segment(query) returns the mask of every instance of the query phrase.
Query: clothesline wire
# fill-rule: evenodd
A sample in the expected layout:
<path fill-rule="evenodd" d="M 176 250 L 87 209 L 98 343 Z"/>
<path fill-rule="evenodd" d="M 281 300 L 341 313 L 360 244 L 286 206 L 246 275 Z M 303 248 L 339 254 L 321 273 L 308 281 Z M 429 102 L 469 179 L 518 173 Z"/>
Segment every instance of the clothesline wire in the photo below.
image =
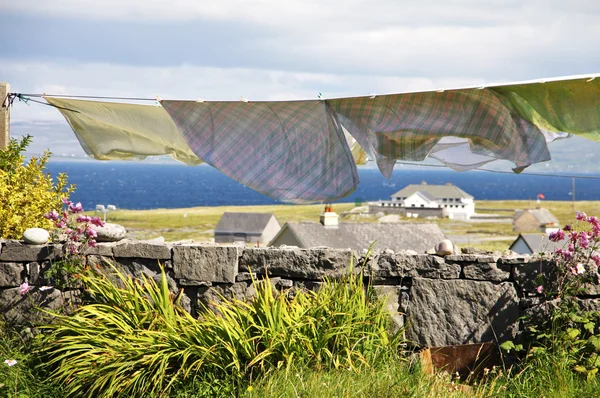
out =
<path fill-rule="evenodd" d="M 587 179 L 600 180 L 600 176 L 586 175 L 572 175 L 562 174 L 540 173 L 535 173 L 521 172 L 520 175 L 527 175 L 543 177 L 553 177 L 568 178 Z M 409 162 L 397 161 L 396 164 L 423 167 L 448 168 L 448 166 L 443 165 L 429 164 L 413 163 Z M 480 171 L 496 173 L 501 174 L 507 174 L 514 175 L 514 172 L 497 170 L 488 169 L 482 168 L 477 168 L 472 171 Z"/>
<path fill-rule="evenodd" d="M 122 97 L 102 96 L 80 95 L 72 95 L 50 94 L 43 94 L 15 93 L 11 93 L 10 95 L 29 97 L 36 97 L 41 98 L 46 97 L 69 98 L 74 98 L 97 99 L 122 100 L 145 101 L 157 101 L 157 98 L 152 98 L 130 97 Z"/>

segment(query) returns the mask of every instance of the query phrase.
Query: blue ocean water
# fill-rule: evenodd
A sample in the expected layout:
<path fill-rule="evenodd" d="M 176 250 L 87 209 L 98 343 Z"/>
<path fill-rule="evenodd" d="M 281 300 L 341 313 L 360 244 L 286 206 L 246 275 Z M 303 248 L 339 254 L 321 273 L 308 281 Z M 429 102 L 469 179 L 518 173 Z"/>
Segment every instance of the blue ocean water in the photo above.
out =
<path fill-rule="evenodd" d="M 204 165 L 194 167 L 177 164 L 154 164 L 141 162 L 51 161 L 47 170 L 54 176 L 61 172 L 68 173 L 70 183 L 77 184 L 77 189 L 70 199 L 82 203 L 85 209 L 93 209 L 98 204 L 113 204 L 119 208 L 134 209 L 177 208 L 200 206 L 250 205 L 273 204 L 277 202 L 236 182 L 211 167 Z M 397 166 L 391 179 L 387 181 L 375 168 L 359 168 L 360 184 L 355 192 L 339 202 L 369 201 L 385 199 L 408 184 L 417 184 L 425 181 L 430 184 L 443 184 L 448 182 L 458 186 L 479 200 L 535 199 L 538 193 L 544 194 L 547 200 L 571 200 L 571 178 L 491 173 L 482 171 L 458 172 L 448 169 L 423 170 L 408 166 Z M 600 200 L 600 180 L 576 179 L 576 200 Z"/>

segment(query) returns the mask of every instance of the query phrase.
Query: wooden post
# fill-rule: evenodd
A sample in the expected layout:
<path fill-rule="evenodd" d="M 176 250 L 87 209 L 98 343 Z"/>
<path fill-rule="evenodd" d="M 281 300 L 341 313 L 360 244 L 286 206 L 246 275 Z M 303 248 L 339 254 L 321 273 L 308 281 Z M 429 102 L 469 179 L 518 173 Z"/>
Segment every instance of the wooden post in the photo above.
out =
<path fill-rule="evenodd" d="M 0 149 L 8 146 L 10 139 L 10 110 L 8 106 L 8 95 L 10 92 L 10 85 L 5 82 L 0 82 L 0 104 L 1 102 L 0 111 Z"/>

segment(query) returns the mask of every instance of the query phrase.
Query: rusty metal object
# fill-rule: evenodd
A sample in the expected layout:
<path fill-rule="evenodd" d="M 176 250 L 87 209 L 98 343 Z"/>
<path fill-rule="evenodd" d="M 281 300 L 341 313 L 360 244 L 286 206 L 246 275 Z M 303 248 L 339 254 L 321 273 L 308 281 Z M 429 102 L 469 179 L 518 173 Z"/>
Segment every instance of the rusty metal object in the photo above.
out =
<path fill-rule="evenodd" d="M 472 344 L 438 347 L 433 347 L 422 350 L 419 355 L 423 372 L 427 374 L 433 374 L 436 372 L 443 371 L 453 375 L 457 374 L 463 379 L 478 377 L 482 374 L 485 368 L 490 368 L 501 364 L 501 357 L 496 343 L 478 343 Z"/>

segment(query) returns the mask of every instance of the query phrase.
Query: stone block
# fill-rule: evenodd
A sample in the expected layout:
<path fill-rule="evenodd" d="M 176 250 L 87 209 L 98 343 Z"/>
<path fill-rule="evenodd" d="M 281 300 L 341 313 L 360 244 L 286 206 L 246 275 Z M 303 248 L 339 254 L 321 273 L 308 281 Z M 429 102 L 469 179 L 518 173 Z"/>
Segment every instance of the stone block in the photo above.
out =
<path fill-rule="evenodd" d="M 0 263 L 0 287 L 16 287 L 22 284 L 25 280 L 27 273 L 25 266 L 21 263 L 9 263 Z"/>
<path fill-rule="evenodd" d="M 2 244 L 2 250 L 0 253 L 0 262 L 23 262 L 42 261 L 60 258 L 62 251 L 62 245 L 32 245 L 24 244 L 18 241 L 12 240 L 8 240 Z"/>
<path fill-rule="evenodd" d="M 32 288 L 27 294 L 21 295 L 17 286 L 16 288 L 0 289 L 0 314 L 3 316 L 7 323 L 13 326 L 36 326 L 42 323 L 46 323 L 51 321 L 53 316 L 43 311 L 43 309 L 68 313 L 74 308 L 74 305 L 79 303 L 79 291 L 74 291 L 62 292 L 56 289 L 41 291 L 36 287 Z"/>
<path fill-rule="evenodd" d="M 511 276 L 511 270 L 512 266 L 508 264 L 498 264 L 495 262 L 478 262 L 474 263 L 463 264 L 463 274 L 465 279 L 472 280 L 479 280 L 497 282 L 508 281 Z"/>
<path fill-rule="evenodd" d="M 513 265 L 512 274 L 513 272 L 513 279 L 521 290 L 527 292 L 535 292 L 538 285 L 537 278 L 542 273 L 549 276 L 552 272 L 554 267 L 553 263 L 545 259 L 532 257 L 526 262 Z"/>
<path fill-rule="evenodd" d="M 109 242 L 105 243 L 97 243 L 95 247 L 91 247 L 87 246 L 84 248 L 80 249 L 80 253 L 87 255 L 92 255 L 108 257 L 108 258 L 113 257 L 113 247 L 117 244 L 114 242 Z"/>
<path fill-rule="evenodd" d="M 388 278 L 421 277 L 437 279 L 459 279 L 461 269 L 460 265 L 445 262 L 444 258 L 434 255 L 415 255 L 397 254 L 393 257 L 390 255 L 380 255 L 377 260 L 369 263 L 369 268 L 366 274 L 377 278 Z"/>
<path fill-rule="evenodd" d="M 190 281 L 199 281 L 223 283 L 233 283 L 238 272 L 238 248 L 234 246 L 173 246 L 173 266 L 174 274 L 176 279 L 184 279 Z"/>
<path fill-rule="evenodd" d="M 245 300 L 253 296 L 255 292 L 253 289 L 249 289 L 248 283 L 242 282 L 221 285 L 217 285 L 210 287 L 202 287 L 198 288 L 198 306 L 200 313 L 207 310 L 216 311 L 216 305 L 222 303 L 224 299 L 230 300 L 234 297 L 241 300 Z"/>
<path fill-rule="evenodd" d="M 107 275 L 113 273 L 112 266 L 125 275 L 131 276 L 135 278 L 139 278 L 143 275 L 149 278 L 153 278 L 155 275 L 160 274 L 160 265 L 166 266 L 156 259 L 144 258 L 117 258 L 111 259 L 101 256 L 87 256 L 87 265 L 99 270 Z"/>
<path fill-rule="evenodd" d="M 114 257 L 129 258 L 142 258 L 164 260 L 171 260 L 171 248 L 164 244 L 154 244 L 145 242 L 126 240 L 117 243 L 112 249 Z"/>
<path fill-rule="evenodd" d="M 385 299 L 386 307 L 390 314 L 392 322 L 391 325 L 391 333 L 398 333 L 404 326 L 404 317 L 400 308 L 400 299 L 402 292 L 400 286 L 385 286 L 377 285 L 373 287 L 377 296 Z"/>
<path fill-rule="evenodd" d="M 422 278 L 414 278 L 409 294 L 406 319 L 408 324 L 406 332 L 406 338 L 422 347 L 431 347 L 496 341 L 495 335 L 500 342 L 514 338 L 518 332 L 519 299 L 513 284 L 505 282 L 498 284 L 487 282 L 460 280 L 434 280 Z"/>
<path fill-rule="evenodd" d="M 245 272 L 251 271 L 257 274 L 264 274 L 268 271 L 269 275 L 280 276 L 286 278 L 298 278 L 316 280 L 326 277 L 340 277 L 347 274 L 354 255 L 351 250 L 318 248 L 312 249 L 300 249 L 296 248 L 290 249 L 267 248 L 263 249 L 245 249 L 240 259 L 240 271 Z M 354 268 L 358 272 L 359 268 Z"/>

